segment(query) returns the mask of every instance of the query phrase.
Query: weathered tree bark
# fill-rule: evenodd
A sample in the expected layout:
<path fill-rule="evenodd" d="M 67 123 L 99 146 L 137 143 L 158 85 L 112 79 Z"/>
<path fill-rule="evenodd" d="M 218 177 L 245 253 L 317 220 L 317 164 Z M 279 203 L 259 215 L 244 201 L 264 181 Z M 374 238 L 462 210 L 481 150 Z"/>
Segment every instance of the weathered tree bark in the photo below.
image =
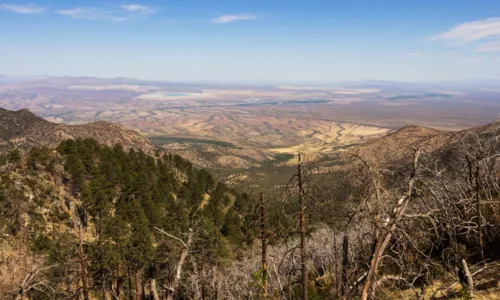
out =
<path fill-rule="evenodd" d="M 160 300 L 160 296 L 159 296 L 157 288 L 157 284 L 156 279 L 152 279 L 151 282 L 151 288 L 153 299 L 154 300 Z"/>
<path fill-rule="evenodd" d="M 102 293 L 102 299 L 105 300 L 106 300 L 106 284 L 104 272 L 103 271 L 101 275 L 102 277 L 102 287 L 101 285 Z"/>
<path fill-rule="evenodd" d="M 116 282 L 115 287 L 116 285 L 116 291 L 114 292 L 118 298 L 121 292 L 122 280 L 120 277 L 118 277 L 118 274 L 120 274 L 119 269 L 118 267 L 116 271 L 115 277 L 117 277 L 119 278 L 114 279 Z M 113 283 L 112 284 L 113 286 Z"/>
<path fill-rule="evenodd" d="M 130 269 L 128 271 L 128 286 L 129 300 L 134 300 L 134 296 L 132 290 L 132 275 Z"/>
<path fill-rule="evenodd" d="M 50 266 L 38 268 L 34 268 L 34 270 L 28 273 L 28 274 L 20 285 L 19 290 L 15 298 L 15 300 L 23 300 L 25 295 L 27 295 L 29 300 L 30 298 L 28 292 L 34 288 L 36 286 L 40 285 L 41 283 L 42 282 L 38 282 L 32 283 L 32 282 L 40 272 L 51 268 L 56 266 L 57 265 L 52 265 Z"/>
<path fill-rule="evenodd" d="M 181 255 L 176 268 L 176 273 L 171 285 L 170 286 L 167 291 L 167 300 L 174 300 L 175 294 L 180 282 L 182 271 L 183 266 L 187 257 L 188 256 L 191 244 L 192 244 L 194 231 L 190 227 L 187 242 L 182 241 L 181 239 L 170 234 L 161 229 L 156 228 L 159 232 L 177 240 L 181 242 L 184 247 L 181 253 Z"/>
<path fill-rule="evenodd" d="M 308 300 L 308 292 L 307 288 L 308 284 L 308 276 L 307 259 L 306 252 L 305 229 L 305 208 L 303 196 L 304 192 L 302 183 L 301 160 L 301 154 L 299 150 L 298 157 L 298 162 L 297 166 L 298 172 L 297 171 L 298 181 L 299 196 L 300 214 L 300 232 L 301 256 L 302 278 L 302 285 L 303 295 L 302 300 Z"/>
<path fill-rule="evenodd" d="M 212 271 L 212 275 L 211 286 L 214 291 L 217 289 L 217 266 L 213 266 Z"/>
<path fill-rule="evenodd" d="M 203 284 L 202 287 L 201 295 L 201 299 L 203 300 L 207 299 L 208 295 L 207 294 L 207 289 L 205 284 Z"/>
<path fill-rule="evenodd" d="M 86 263 L 84 250 L 83 246 L 84 242 L 84 228 L 82 222 L 79 226 L 79 240 L 78 253 L 80 265 L 80 277 L 82 284 L 82 291 L 83 299 L 85 300 L 89 300 L 89 293 L 87 280 Z"/>
<path fill-rule="evenodd" d="M 215 289 L 214 296 L 213 300 L 217 300 L 219 299 L 218 292 L 219 294 L 218 289 L 218 283 L 215 284 Z"/>
<path fill-rule="evenodd" d="M 30 272 L 25 278 L 22 283 L 20 287 L 19 286 L 19 291 L 15 299 L 18 300 L 23 300 L 24 298 L 24 296 L 27 291 L 26 287 L 27 287 L 28 284 L 34 276 L 35 275 L 34 272 Z"/>
<path fill-rule="evenodd" d="M 480 188 L 481 190 L 480 181 L 480 161 L 477 162 L 477 163 L 475 175 L 476 179 L 475 180 L 475 195 L 478 224 L 478 241 L 480 249 L 480 253 L 482 261 L 484 261 L 483 239 L 482 232 L 482 214 L 481 209 Z"/>
<path fill-rule="evenodd" d="M 341 275 L 342 271 L 341 269 L 339 273 L 338 271 L 339 267 L 338 261 L 340 260 L 336 259 L 339 257 L 337 249 L 337 231 L 334 226 L 333 231 L 333 256 L 334 258 L 332 275 L 333 279 L 332 290 L 332 295 L 334 295 L 335 299 L 341 299 L 342 297 L 341 292 L 342 294 L 341 287 L 342 284 L 341 279 Z"/>
<path fill-rule="evenodd" d="M 265 231 L 265 209 L 263 203 L 263 196 L 261 191 L 260 196 L 260 220 L 261 234 L 260 238 L 262 243 L 261 251 L 262 259 L 262 282 L 263 294 L 264 296 L 268 296 L 268 274 L 267 251 L 267 237 Z"/>
<path fill-rule="evenodd" d="M 393 233 L 396 228 L 398 223 L 403 216 L 411 198 L 418 165 L 419 156 L 422 149 L 418 148 L 415 151 L 413 159 L 413 168 L 408 182 L 406 194 L 399 199 L 394 209 L 392 214 L 384 227 L 380 231 L 376 240 L 375 248 L 370 263 L 370 267 L 367 274 L 361 295 L 361 299 L 364 300 L 371 298 L 373 291 L 374 280 L 378 270 L 379 265 L 386 248 L 390 241 Z"/>
<path fill-rule="evenodd" d="M 466 282 L 465 287 L 467 291 L 469 297 L 474 298 L 474 286 L 473 279 L 468 267 L 467 263 L 466 263 L 465 259 L 462 259 L 461 261 L 461 265 Z"/>
<path fill-rule="evenodd" d="M 341 294 L 343 298 L 346 298 L 348 289 L 348 279 L 349 259 L 348 255 L 349 251 L 349 239 L 347 235 L 344 235 L 343 242 L 342 262 L 341 283 Z"/>
<path fill-rule="evenodd" d="M 138 272 L 136 272 L 135 275 L 135 279 L 136 289 L 135 296 L 136 300 L 141 300 L 142 298 L 142 289 L 141 278 L 141 274 Z"/>

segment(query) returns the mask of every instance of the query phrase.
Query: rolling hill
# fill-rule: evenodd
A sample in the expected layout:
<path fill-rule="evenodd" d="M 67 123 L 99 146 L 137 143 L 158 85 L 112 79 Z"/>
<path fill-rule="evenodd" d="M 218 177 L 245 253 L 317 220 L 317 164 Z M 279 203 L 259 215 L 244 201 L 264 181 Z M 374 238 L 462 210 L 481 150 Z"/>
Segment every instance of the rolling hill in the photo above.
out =
<path fill-rule="evenodd" d="M 465 144 L 471 145 L 474 141 L 483 142 L 500 134 L 500 120 L 483 126 L 474 127 L 458 131 L 442 131 L 427 127 L 412 125 L 407 125 L 380 138 L 369 141 L 350 151 L 350 154 L 354 152 L 373 161 L 377 161 L 381 164 L 386 165 L 392 165 L 403 160 L 410 159 L 416 146 L 422 146 L 427 153 L 441 153 L 455 147 Z"/>
<path fill-rule="evenodd" d="M 119 143 L 126 149 L 132 149 L 141 150 L 150 154 L 154 152 L 155 146 L 146 138 L 134 131 L 125 128 L 117 124 L 109 122 L 99 121 L 87 124 L 77 125 L 71 125 L 52 123 L 41 118 L 26 109 L 16 111 L 12 111 L 0 108 L 0 154 L 15 148 L 25 151 L 37 146 L 46 146 L 50 148 L 54 148 L 62 141 L 68 139 L 78 139 L 93 138 L 103 145 L 112 146 Z"/>

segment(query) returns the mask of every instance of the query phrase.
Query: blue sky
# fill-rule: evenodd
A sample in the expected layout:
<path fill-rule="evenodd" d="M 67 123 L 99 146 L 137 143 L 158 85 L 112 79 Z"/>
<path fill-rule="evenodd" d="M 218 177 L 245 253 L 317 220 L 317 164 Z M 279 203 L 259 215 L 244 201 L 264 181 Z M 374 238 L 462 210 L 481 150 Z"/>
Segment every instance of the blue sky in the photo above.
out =
<path fill-rule="evenodd" d="M 372 0 L 368 1 L 312 0 L 234 0 L 92 1 L 36 1 L 0 0 L 0 74 L 13 75 L 43 74 L 72 76 L 125 77 L 178 81 L 285 82 L 328 82 L 367 79 L 407 81 L 442 81 L 475 78 L 500 78 L 500 0 Z"/>

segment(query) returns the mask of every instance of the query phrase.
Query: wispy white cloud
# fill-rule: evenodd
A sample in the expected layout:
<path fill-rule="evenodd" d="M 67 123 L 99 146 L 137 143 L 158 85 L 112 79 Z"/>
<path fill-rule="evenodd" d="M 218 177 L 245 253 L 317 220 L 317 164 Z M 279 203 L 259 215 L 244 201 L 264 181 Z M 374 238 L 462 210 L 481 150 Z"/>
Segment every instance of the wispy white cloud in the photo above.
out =
<path fill-rule="evenodd" d="M 212 22 L 217 23 L 228 23 L 236 21 L 253 20 L 257 19 L 258 18 L 256 15 L 250 14 L 234 14 L 230 15 L 223 15 L 218 17 L 214 19 L 212 19 Z"/>
<path fill-rule="evenodd" d="M 122 5 L 121 7 L 128 11 L 132 12 L 136 12 L 144 14 L 148 14 L 154 12 L 152 11 L 154 10 L 149 7 L 143 5 L 135 4 L 132 4 L 128 5 Z"/>
<path fill-rule="evenodd" d="M 113 17 L 109 14 L 109 12 L 93 8 L 73 8 L 75 9 L 57 10 L 55 13 L 73 18 L 78 19 L 108 19 Z"/>
<path fill-rule="evenodd" d="M 500 40 L 498 41 L 496 41 L 483 44 L 478 46 L 475 50 L 477 52 L 485 52 L 500 51 Z"/>
<path fill-rule="evenodd" d="M 410 52 L 406 54 L 409 56 L 418 57 L 424 56 L 423 55 L 423 53 L 419 52 Z"/>
<path fill-rule="evenodd" d="M 83 8 L 79 7 L 71 9 L 54 11 L 55 13 L 77 19 L 98 20 L 106 20 L 115 22 L 119 22 L 134 19 L 140 16 L 149 14 L 154 12 L 154 10 L 146 6 L 135 4 L 131 4 L 129 5 L 123 5 L 116 9 L 94 8 Z"/>
<path fill-rule="evenodd" d="M 488 38 L 496 38 L 500 37 L 500 18 L 489 18 L 489 19 L 473 21 L 460 24 L 455 26 L 446 32 L 431 37 L 431 40 L 441 40 L 450 41 L 456 44 L 463 44 Z"/>
<path fill-rule="evenodd" d="M 471 44 L 475 52 L 485 52 L 500 51 L 500 18 L 488 18 L 490 19 L 479 20 L 458 24 L 445 32 L 434 36 L 429 39 L 432 41 L 447 41 L 454 45 L 460 45 Z M 479 57 L 469 57 L 460 59 L 465 63 L 477 63 L 483 61 L 483 59 Z"/>
<path fill-rule="evenodd" d="M 44 7 L 40 7 L 32 5 L 18 5 L 0 4 L 0 9 L 15 13 L 22 14 L 39 14 L 45 11 Z"/>

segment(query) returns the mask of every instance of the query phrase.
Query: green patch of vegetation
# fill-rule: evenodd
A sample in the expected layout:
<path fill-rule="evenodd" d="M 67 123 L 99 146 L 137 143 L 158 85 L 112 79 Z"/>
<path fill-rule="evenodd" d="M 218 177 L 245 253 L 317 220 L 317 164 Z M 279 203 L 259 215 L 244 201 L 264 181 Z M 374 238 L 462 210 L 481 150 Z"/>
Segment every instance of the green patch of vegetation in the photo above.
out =
<path fill-rule="evenodd" d="M 17 149 L 13 149 L 12 151 L 5 155 L 0 155 L 0 166 L 3 165 L 5 165 L 7 163 L 12 163 L 17 164 L 20 162 L 21 158 L 21 152 Z"/>
<path fill-rule="evenodd" d="M 237 104 L 237 106 L 241 106 L 243 107 L 250 106 L 271 105 L 279 105 L 300 104 L 310 104 L 325 103 L 329 102 L 329 100 L 317 99 L 310 99 L 306 100 L 289 100 L 281 101 L 261 102 L 245 103 Z"/>
<path fill-rule="evenodd" d="M 158 136 L 148 137 L 152 143 L 157 146 L 162 146 L 167 144 L 176 143 L 181 143 L 204 144 L 214 145 L 218 146 L 232 148 L 237 148 L 237 146 L 232 143 L 224 141 L 207 139 L 192 138 L 184 137 L 178 137 Z"/>
<path fill-rule="evenodd" d="M 400 95 L 386 98 L 386 100 L 391 101 L 404 100 L 411 99 L 415 99 L 434 98 L 449 98 L 453 96 L 453 95 L 448 94 L 430 93 L 429 94 L 425 94 L 407 95 Z"/>
<path fill-rule="evenodd" d="M 279 153 L 274 156 L 274 159 L 270 160 L 267 163 L 266 161 L 266 165 L 275 165 L 281 163 L 286 162 L 291 159 L 295 157 L 295 155 L 294 154 L 286 153 Z"/>
<path fill-rule="evenodd" d="M 329 102 L 329 100 L 319 99 L 313 99 L 309 100 L 291 100 L 286 102 L 286 104 L 312 104 L 321 103 L 325 103 Z"/>
<path fill-rule="evenodd" d="M 29 153 L 23 154 L 16 150 L 1 159 L 10 162 L 27 162 L 20 165 L 15 175 L 25 175 L 21 181 L 0 174 L 0 239 L 27 232 L 25 225 L 19 221 L 21 216 L 28 215 L 31 232 L 24 240 L 31 252 L 44 256 L 51 269 L 43 274 L 45 282 L 52 287 L 50 298 L 29 293 L 31 299 L 54 299 L 72 298 L 71 284 L 66 281 L 67 276 L 98 284 L 88 286 L 81 292 L 88 295 L 96 295 L 103 290 L 109 289 L 113 281 L 128 279 L 120 288 L 123 293 L 131 294 L 141 283 L 130 274 L 144 274 L 145 279 L 171 280 L 172 274 L 167 266 L 178 265 L 178 258 L 185 249 L 189 250 L 187 261 L 195 267 L 185 266 L 192 273 L 199 264 L 221 265 L 231 260 L 255 240 L 259 231 L 255 225 L 256 200 L 247 194 L 238 192 L 217 181 L 206 170 L 196 168 L 188 161 L 176 155 L 169 154 L 156 158 L 135 150 L 126 151 L 118 144 L 113 147 L 104 146 L 91 139 L 62 141 L 55 152 L 45 147 L 31 149 Z M 74 198 L 80 201 L 71 203 L 75 209 L 64 208 L 63 203 L 66 199 L 59 198 L 50 179 L 54 179 L 54 184 L 68 192 L 67 199 Z M 61 230 L 66 226 L 75 228 L 69 220 L 93 237 L 84 241 L 72 233 Z M 80 260 L 87 272 L 82 274 L 73 262 Z M 170 233 L 174 238 L 161 234 L 158 228 Z M 53 165 L 64 168 L 64 178 L 61 171 Z M 22 205 L 12 205 L 14 200 Z M 87 228 L 96 228 L 94 233 Z"/>

